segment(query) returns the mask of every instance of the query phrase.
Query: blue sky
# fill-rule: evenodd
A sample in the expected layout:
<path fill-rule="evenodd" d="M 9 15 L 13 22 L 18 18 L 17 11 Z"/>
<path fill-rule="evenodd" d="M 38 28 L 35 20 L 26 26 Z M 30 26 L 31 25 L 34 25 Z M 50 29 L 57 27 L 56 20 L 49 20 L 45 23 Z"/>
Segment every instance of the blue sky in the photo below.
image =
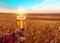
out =
<path fill-rule="evenodd" d="M 0 0 L 0 2 L 3 2 L 6 6 L 4 7 L 7 7 L 11 9 L 17 8 L 18 6 L 22 6 L 27 7 L 27 8 L 32 6 L 36 4 L 37 3 L 42 3 L 44 1 L 42 0 Z"/>
<path fill-rule="evenodd" d="M 23 6 L 26 10 L 30 12 L 39 12 L 40 11 L 40 12 L 44 12 L 46 10 L 46 13 L 47 11 L 52 12 L 52 10 L 55 10 L 55 13 L 57 11 L 60 12 L 60 0 L 0 0 L 0 12 L 3 11 L 2 9 L 4 9 L 4 12 L 5 10 L 8 11 L 9 10 L 10 11 L 18 9 L 19 7 Z M 54 11 L 53 11 L 54 12 Z"/>

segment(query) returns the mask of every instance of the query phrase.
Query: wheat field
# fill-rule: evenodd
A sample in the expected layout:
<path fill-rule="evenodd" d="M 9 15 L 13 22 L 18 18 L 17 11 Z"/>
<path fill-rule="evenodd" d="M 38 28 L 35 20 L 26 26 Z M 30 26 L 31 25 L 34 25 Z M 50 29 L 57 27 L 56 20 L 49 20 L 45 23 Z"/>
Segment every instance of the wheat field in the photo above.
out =
<path fill-rule="evenodd" d="M 60 14 L 50 14 L 52 15 L 48 14 L 34 14 L 36 15 L 32 14 L 27 14 L 26 17 L 27 18 L 26 21 L 25 28 L 27 29 L 26 34 L 26 38 L 24 42 L 25 43 L 60 43 Z M 0 16 L 0 37 L 2 37 L 2 36 L 10 33 L 16 30 L 17 28 L 17 24 L 16 23 L 17 19 L 16 18 L 17 14 L 11 14 L 7 13 L 9 14 L 5 13 L 7 14 L 1 13 Z M 18 39 L 16 42 L 15 40 L 15 43 L 19 43 Z"/>

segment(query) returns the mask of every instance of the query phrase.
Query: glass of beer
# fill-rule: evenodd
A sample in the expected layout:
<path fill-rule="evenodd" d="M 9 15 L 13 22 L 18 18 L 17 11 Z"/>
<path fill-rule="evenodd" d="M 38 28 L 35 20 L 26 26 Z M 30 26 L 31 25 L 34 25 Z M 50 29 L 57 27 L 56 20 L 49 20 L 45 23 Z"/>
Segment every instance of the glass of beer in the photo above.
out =
<path fill-rule="evenodd" d="M 24 30 L 25 26 L 24 27 L 26 18 L 25 16 L 17 16 L 17 23 L 19 30 Z"/>

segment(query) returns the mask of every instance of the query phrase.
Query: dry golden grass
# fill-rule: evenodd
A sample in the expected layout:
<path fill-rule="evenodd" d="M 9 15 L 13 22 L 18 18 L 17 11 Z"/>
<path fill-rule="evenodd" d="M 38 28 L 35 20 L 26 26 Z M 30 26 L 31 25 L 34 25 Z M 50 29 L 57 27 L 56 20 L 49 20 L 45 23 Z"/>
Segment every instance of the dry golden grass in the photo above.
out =
<path fill-rule="evenodd" d="M 26 34 L 26 38 L 25 43 L 60 43 L 60 16 L 55 16 L 57 15 L 53 16 L 55 15 L 51 16 L 50 15 L 46 16 L 48 15 L 44 16 L 40 15 L 38 17 L 37 13 L 36 15 L 27 15 L 27 18 L 25 28 L 27 29 Z M 18 15 L 14 15 L 10 14 L 12 15 L 5 14 L 7 15 L 1 14 L 0 17 L 0 35 L 2 36 L 3 33 L 6 34 L 10 33 L 16 30 L 17 29 L 16 20 L 16 16 Z M 15 43 L 20 43 L 16 41 Z M 44 19 L 41 19 L 42 18 Z M 45 19 L 46 18 L 48 19 Z"/>

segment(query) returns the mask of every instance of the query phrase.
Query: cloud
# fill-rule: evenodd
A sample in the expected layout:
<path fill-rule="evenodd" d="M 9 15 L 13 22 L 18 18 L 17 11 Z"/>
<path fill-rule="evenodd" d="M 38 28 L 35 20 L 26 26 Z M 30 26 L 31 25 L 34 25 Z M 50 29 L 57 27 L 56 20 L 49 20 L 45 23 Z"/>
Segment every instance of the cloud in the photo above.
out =
<path fill-rule="evenodd" d="M 6 9 L 2 8 L 0 8 L 0 13 L 15 13 L 15 10 Z"/>
<path fill-rule="evenodd" d="M 53 1 L 55 0 L 43 0 L 49 2 Z"/>
<path fill-rule="evenodd" d="M 44 0 L 43 2 L 30 7 L 31 8 L 26 8 L 24 7 L 27 13 L 60 13 L 60 1 L 54 0 Z M 7 13 L 5 12 L 10 13 L 15 13 L 19 10 L 17 10 L 18 8 L 14 10 L 10 9 L 9 10 L 7 5 L 4 5 L 6 4 L 0 1 L 0 12 L 4 12 Z M 22 6 L 18 6 L 20 7 Z M 19 9 L 20 9 L 21 8 L 19 8 Z"/>
<path fill-rule="evenodd" d="M 8 6 L 4 3 L 1 1 L 0 2 L 0 13 L 14 13 L 16 11 L 14 10 L 8 9 Z"/>
<path fill-rule="evenodd" d="M 43 3 L 37 4 L 31 7 L 32 8 L 41 8 L 49 6 L 55 7 L 53 6 L 59 7 L 60 5 L 60 1 L 58 2 L 57 2 L 53 0 L 46 0 L 42 2 Z"/>
<path fill-rule="evenodd" d="M 42 3 L 38 4 L 35 5 L 30 8 L 33 13 L 34 11 L 40 13 L 60 13 L 60 1 L 56 2 L 55 0 L 44 0 Z"/>
<path fill-rule="evenodd" d="M 1 1 L 0 2 L 0 8 L 7 8 L 7 5 Z"/>
<path fill-rule="evenodd" d="M 2 6 L 0 6 L 0 13 L 9 13 L 13 12 L 13 11 Z"/>

